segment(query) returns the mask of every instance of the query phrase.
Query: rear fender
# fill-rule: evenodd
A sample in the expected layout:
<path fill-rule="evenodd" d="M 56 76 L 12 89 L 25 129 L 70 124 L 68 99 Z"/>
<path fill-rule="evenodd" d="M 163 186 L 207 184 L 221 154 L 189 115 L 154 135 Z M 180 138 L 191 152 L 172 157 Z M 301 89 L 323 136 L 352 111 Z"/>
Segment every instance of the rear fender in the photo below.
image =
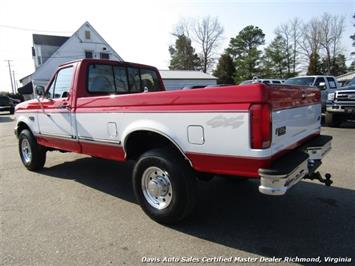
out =
<path fill-rule="evenodd" d="M 191 165 L 191 162 L 185 154 L 182 143 L 180 142 L 174 132 L 164 125 L 156 121 L 150 120 L 139 120 L 132 123 L 123 131 L 122 136 L 122 143 L 124 151 L 126 157 L 126 143 L 130 134 L 137 131 L 150 131 L 159 134 L 164 137 L 168 139 L 171 143 L 175 145 L 176 147 L 181 153 L 190 163 Z"/>

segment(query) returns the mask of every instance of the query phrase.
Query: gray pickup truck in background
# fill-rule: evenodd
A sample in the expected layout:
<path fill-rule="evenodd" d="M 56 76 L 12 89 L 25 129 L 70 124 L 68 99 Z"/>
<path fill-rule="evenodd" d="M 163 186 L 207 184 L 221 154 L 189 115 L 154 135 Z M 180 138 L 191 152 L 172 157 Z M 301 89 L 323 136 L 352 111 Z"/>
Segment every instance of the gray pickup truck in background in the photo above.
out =
<path fill-rule="evenodd" d="M 312 76 L 301 76 L 287 79 L 284 84 L 290 85 L 309 86 L 313 86 L 319 88 L 321 91 L 321 95 L 322 111 L 324 112 L 326 109 L 326 105 L 329 93 L 333 93 L 334 91 L 340 87 L 335 77 L 334 76 L 318 75 L 314 75 Z"/>
<path fill-rule="evenodd" d="M 350 83 L 347 84 L 347 86 L 339 88 L 339 89 L 332 92 L 328 94 L 327 98 L 325 120 L 325 124 L 329 126 L 338 126 L 342 122 L 348 119 L 355 119 L 355 78 L 353 78 Z"/>

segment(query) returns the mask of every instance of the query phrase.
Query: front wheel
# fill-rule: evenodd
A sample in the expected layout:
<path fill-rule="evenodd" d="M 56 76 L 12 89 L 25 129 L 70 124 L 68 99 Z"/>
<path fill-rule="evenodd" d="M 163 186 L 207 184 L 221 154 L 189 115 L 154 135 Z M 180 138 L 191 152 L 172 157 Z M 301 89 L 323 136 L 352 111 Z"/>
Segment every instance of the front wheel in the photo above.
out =
<path fill-rule="evenodd" d="M 154 220 L 163 224 L 172 224 L 180 221 L 189 215 L 192 211 L 196 201 L 196 181 L 191 168 L 186 161 L 177 154 L 176 151 L 162 148 L 149 151 L 143 154 L 139 159 L 135 166 L 133 173 L 133 185 L 135 194 L 137 199 L 145 213 Z"/>
<path fill-rule="evenodd" d="M 340 116 L 337 114 L 329 112 L 326 112 L 325 117 L 325 122 L 326 126 L 335 127 L 339 126 L 342 121 L 341 120 L 341 116 Z"/>
<path fill-rule="evenodd" d="M 22 162 L 26 168 L 32 171 L 38 170 L 42 169 L 45 163 L 46 159 L 46 151 L 44 147 L 38 144 L 37 143 L 33 135 L 29 130 L 26 129 L 21 131 L 19 135 L 19 151 Z"/>

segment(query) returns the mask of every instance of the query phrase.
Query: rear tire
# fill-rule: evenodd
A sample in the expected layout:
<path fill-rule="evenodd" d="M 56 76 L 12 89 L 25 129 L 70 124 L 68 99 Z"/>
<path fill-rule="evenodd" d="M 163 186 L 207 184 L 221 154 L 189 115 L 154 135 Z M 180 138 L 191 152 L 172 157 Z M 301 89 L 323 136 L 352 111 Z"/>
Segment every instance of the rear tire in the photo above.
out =
<path fill-rule="evenodd" d="M 46 159 L 46 149 L 42 146 L 37 143 L 35 138 L 29 130 L 25 129 L 20 132 L 19 137 L 19 151 L 22 162 L 27 169 L 33 171 L 42 169 L 45 163 Z"/>
<path fill-rule="evenodd" d="M 340 118 L 342 118 L 337 114 L 329 112 L 326 112 L 325 117 L 325 125 L 327 126 L 334 127 L 339 126 L 341 122 L 342 122 Z"/>
<path fill-rule="evenodd" d="M 167 224 L 174 224 L 186 218 L 192 211 L 196 202 L 196 182 L 193 171 L 189 164 L 172 149 L 162 148 L 146 151 L 139 159 L 134 168 L 133 175 L 133 186 L 135 195 L 143 210 L 147 215 L 158 223 Z"/>

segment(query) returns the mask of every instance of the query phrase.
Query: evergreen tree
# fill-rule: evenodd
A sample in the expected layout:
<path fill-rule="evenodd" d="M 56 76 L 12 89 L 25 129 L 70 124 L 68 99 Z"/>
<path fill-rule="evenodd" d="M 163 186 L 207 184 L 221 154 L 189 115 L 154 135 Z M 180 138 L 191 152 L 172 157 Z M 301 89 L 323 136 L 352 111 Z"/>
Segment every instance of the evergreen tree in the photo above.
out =
<path fill-rule="evenodd" d="M 336 64 L 332 65 L 331 72 L 332 75 L 337 76 L 344 74 L 347 72 L 346 61 L 346 59 L 344 55 L 342 54 L 338 54 L 335 59 L 335 63 Z"/>
<path fill-rule="evenodd" d="M 265 56 L 269 59 L 270 65 L 273 75 L 273 76 L 269 78 L 277 77 L 280 78 L 284 78 L 286 77 L 287 69 L 287 51 L 288 47 L 284 47 L 286 46 L 285 41 L 281 36 L 276 36 L 276 37 L 271 43 L 265 50 Z"/>
<path fill-rule="evenodd" d="M 239 33 L 235 38 L 231 38 L 227 52 L 233 57 L 236 68 L 236 73 L 234 79 L 236 83 L 246 79 L 252 79 L 256 75 L 261 74 L 258 67 L 261 56 L 261 51 L 257 48 L 265 43 L 265 35 L 261 29 L 255 26 L 249 25 L 239 32 Z"/>
<path fill-rule="evenodd" d="M 183 34 L 181 35 L 177 35 L 177 38 L 174 46 L 169 46 L 169 50 L 171 57 L 169 69 L 174 70 L 199 70 L 201 65 L 199 58 L 191 44 L 191 40 L 186 36 Z"/>
<path fill-rule="evenodd" d="M 218 78 L 218 84 L 234 84 L 234 78 L 235 68 L 232 57 L 227 53 L 225 53 L 220 56 L 216 69 L 212 74 Z"/>
<path fill-rule="evenodd" d="M 307 75 L 318 75 L 322 74 L 323 71 L 321 61 L 320 63 L 320 58 L 318 54 L 316 53 L 312 53 L 310 56 L 309 67 L 308 65 Z"/>

